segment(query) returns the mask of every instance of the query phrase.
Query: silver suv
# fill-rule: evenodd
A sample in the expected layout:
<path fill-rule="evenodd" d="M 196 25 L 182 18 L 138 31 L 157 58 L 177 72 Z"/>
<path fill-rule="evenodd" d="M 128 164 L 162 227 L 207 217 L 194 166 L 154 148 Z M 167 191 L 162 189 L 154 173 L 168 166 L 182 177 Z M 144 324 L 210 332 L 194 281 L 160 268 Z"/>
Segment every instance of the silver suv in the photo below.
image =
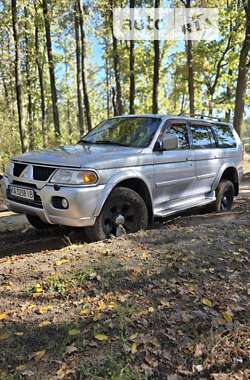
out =
<path fill-rule="evenodd" d="M 242 162 L 243 152 L 241 141 L 231 125 L 202 117 L 198 118 L 178 117 L 159 115 L 141 115 L 116 117 L 102 122 L 79 141 L 77 145 L 65 146 L 27 153 L 13 159 L 8 166 L 2 181 L 7 205 L 9 209 L 19 213 L 25 213 L 30 223 L 37 229 L 48 228 L 50 224 L 84 227 L 89 241 L 108 238 L 112 235 L 116 236 L 125 231 L 129 233 L 144 229 L 156 217 L 164 217 L 197 206 L 209 204 L 211 208 L 218 212 L 231 210 L 234 197 L 239 194 L 239 185 L 243 172 Z"/>

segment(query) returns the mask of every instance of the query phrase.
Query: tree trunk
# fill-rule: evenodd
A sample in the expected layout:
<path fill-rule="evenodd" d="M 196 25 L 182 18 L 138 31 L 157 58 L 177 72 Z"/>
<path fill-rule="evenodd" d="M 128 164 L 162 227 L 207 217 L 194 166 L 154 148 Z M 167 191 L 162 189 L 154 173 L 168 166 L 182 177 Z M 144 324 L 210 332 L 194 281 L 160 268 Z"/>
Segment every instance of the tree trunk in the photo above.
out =
<path fill-rule="evenodd" d="M 113 113 L 115 117 L 116 115 L 117 117 L 118 113 L 116 106 L 116 96 L 115 89 L 112 85 L 112 99 Z"/>
<path fill-rule="evenodd" d="M 226 94 L 226 98 L 229 103 L 232 98 L 233 97 L 232 90 L 229 84 L 227 86 Z M 225 113 L 225 118 L 227 122 L 230 122 L 231 116 L 231 109 L 229 106 Z M 230 69 L 228 71 L 228 76 L 231 77 L 233 75 L 233 71 L 234 70 Z"/>
<path fill-rule="evenodd" d="M 109 64 L 108 58 L 106 55 L 105 60 L 105 66 L 106 84 L 106 100 L 107 118 L 111 117 L 110 116 L 110 81 Z"/>
<path fill-rule="evenodd" d="M 25 23 L 25 35 L 26 65 L 26 79 L 27 83 L 28 103 L 28 125 L 29 145 L 29 149 L 34 151 L 35 143 L 34 130 L 33 107 L 32 86 L 31 73 L 30 66 L 30 56 L 31 58 L 30 49 L 30 43 L 28 33 L 29 28 L 28 27 L 28 10 L 26 6 L 24 7 Z"/>
<path fill-rule="evenodd" d="M 241 130 L 243 121 L 245 104 L 245 100 L 247 85 L 247 80 L 248 72 L 250 65 L 250 59 L 249 55 L 250 49 L 250 0 L 248 0 L 245 7 L 246 15 L 246 29 L 245 38 L 242 47 L 240 55 L 238 77 L 237 82 L 235 103 L 234 116 L 234 127 L 240 136 L 241 134 Z"/>
<path fill-rule="evenodd" d="M 195 114 L 195 105 L 194 84 L 194 78 L 193 57 L 193 45 L 192 41 L 188 39 L 186 42 L 186 53 L 187 61 L 188 81 L 189 102 L 190 116 L 192 116 Z M 187 9 L 191 8 L 191 0 L 186 0 L 185 2 L 183 1 L 184 4 Z"/>
<path fill-rule="evenodd" d="M 9 93 L 7 84 L 4 77 L 4 73 L 2 78 L 4 93 L 5 95 L 6 105 L 9 111 L 10 110 L 11 112 L 11 105 L 10 107 L 11 102 L 9 98 Z"/>
<path fill-rule="evenodd" d="M 83 95 L 85 111 L 85 114 L 88 132 L 89 131 L 93 128 L 92 127 L 91 114 L 89 100 L 88 92 L 87 87 L 85 71 L 85 37 L 84 24 L 83 13 L 82 9 L 81 2 L 80 0 L 77 0 L 77 5 L 79 14 L 79 18 L 81 37 L 81 59 L 82 79 Z"/>
<path fill-rule="evenodd" d="M 114 35 L 113 30 L 113 20 L 112 15 L 111 13 L 110 20 L 110 24 L 112 37 L 113 61 L 114 73 L 115 77 L 116 91 L 116 111 L 118 115 L 123 115 L 124 111 L 122 100 L 121 82 L 120 75 L 120 62 L 118 50 L 117 40 Z M 112 10 L 113 6 L 113 0 L 110 0 L 110 7 Z"/>
<path fill-rule="evenodd" d="M 36 60 L 36 64 L 38 72 L 39 83 L 40 91 L 40 96 L 41 118 L 41 126 L 43 142 L 43 147 L 47 147 L 47 140 L 46 119 L 46 110 L 45 95 L 44 88 L 43 67 L 43 63 L 41 63 L 40 58 L 40 52 L 39 47 L 40 39 L 39 32 L 38 15 L 36 2 L 35 0 L 34 5 L 36 18 L 35 25 L 35 42 Z"/>
<path fill-rule="evenodd" d="M 192 117 L 195 113 L 194 99 L 194 76 L 193 61 L 192 42 L 191 40 L 188 40 L 186 44 L 187 63 L 188 69 L 188 84 L 189 100 L 189 104 L 190 114 Z"/>
<path fill-rule="evenodd" d="M 157 114 L 158 112 L 158 94 L 159 78 L 160 58 L 160 41 L 155 39 L 153 45 L 154 43 L 154 66 L 153 71 L 154 69 L 153 82 L 152 102 L 152 113 Z M 154 7 L 155 8 L 159 8 L 160 4 L 160 0 L 155 0 Z"/>
<path fill-rule="evenodd" d="M 208 102 L 209 116 L 213 116 L 213 97 L 211 94 L 210 100 L 209 98 Z"/>
<path fill-rule="evenodd" d="M 80 133 L 80 136 L 82 136 L 84 132 L 84 126 L 83 105 L 82 101 L 81 84 L 81 50 L 80 45 L 79 24 L 79 15 L 77 3 L 75 3 L 75 33 L 76 53 L 76 62 L 77 82 L 77 92 L 78 112 L 78 125 Z"/>
<path fill-rule="evenodd" d="M 67 101 L 67 125 L 69 138 L 69 142 L 71 145 L 72 141 L 72 125 L 70 117 L 71 111 L 71 106 L 69 98 Z"/>
<path fill-rule="evenodd" d="M 135 62 L 134 43 L 133 39 L 132 41 L 131 39 L 130 44 L 129 60 L 130 72 L 130 84 L 129 103 L 129 112 L 130 114 L 134 114 L 135 112 L 134 106 L 135 94 L 135 74 L 134 70 Z M 130 0 L 130 7 L 132 10 L 135 6 L 135 0 Z"/>
<path fill-rule="evenodd" d="M 18 113 L 18 122 L 20 139 L 21 149 L 24 153 L 26 149 L 24 141 L 24 136 L 23 115 L 23 111 L 22 88 L 21 82 L 20 65 L 20 55 L 19 38 L 17 30 L 17 15 L 16 0 L 12 0 L 11 2 L 12 10 L 12 19 L 13 35 L 15 47 L 15 77 L 16 97 Z"/>
<path fill-rule="evenodd" d="M 52 99 L 53 115 L 54 125 L 55 137 L 57 138 L 61 136 L 60 127 L 59 115 L 58 108 L 58 102 L 56 84 L 55 75 L 55 71 L 53 58 L 52 45 L 51 36 L 50 23 L 48 11 L 48 5 L 47 0 L 43 0 L 43 10 L 45 27 L 46 41 L 47 53 L 48 57 L 49 71 L 50 77 L 51 95 Z"/>

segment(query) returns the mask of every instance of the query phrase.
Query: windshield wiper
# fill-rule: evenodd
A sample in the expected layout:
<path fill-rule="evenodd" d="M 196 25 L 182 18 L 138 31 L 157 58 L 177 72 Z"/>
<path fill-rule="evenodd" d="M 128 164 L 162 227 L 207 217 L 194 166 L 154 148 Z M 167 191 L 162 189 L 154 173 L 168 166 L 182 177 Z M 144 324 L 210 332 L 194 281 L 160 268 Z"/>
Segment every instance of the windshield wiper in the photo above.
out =
<path fill-rule="evenodd" d="M 98 140 L 94 143 L 97 144 L 107 144 L 116 145 L 120 146 L 129 147 L 129 145 L 123 144 L 121 143 L 108 140 Z"/>

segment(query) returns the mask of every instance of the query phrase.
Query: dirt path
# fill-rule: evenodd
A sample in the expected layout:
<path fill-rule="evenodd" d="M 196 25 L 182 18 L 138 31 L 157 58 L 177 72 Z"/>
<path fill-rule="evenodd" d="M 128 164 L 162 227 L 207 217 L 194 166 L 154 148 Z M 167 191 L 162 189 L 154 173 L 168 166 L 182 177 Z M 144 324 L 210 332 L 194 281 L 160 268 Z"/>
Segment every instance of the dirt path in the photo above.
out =
<path fill-rule="evenodd" d="M 6 255 L 16 255 L 25 253 L 40 252 L 44 250 L 50 250 L 62 248 L 72 243 L 84 242 L 84 235 L 81 229 L 76 229 L 74 230 L 66 228 L 56 228 L 44 234 L 40 232 L 39 233 L 32 228 L 24 215 L 19 215 L 7 211 L 3 212 L 0 212 L 0 257 L 4 257 Z M 232 221 L 238 218 L 238 213 L 240 212 L 241 206 L 247 198 L 250 198 L 250 174 L 245 176 L 241 186 L 241 194 L 235 201 L 234 208 L 235 212 L 227 215 L 224 214 L 220 215 L 216 214 L 200 215 L 200 210 L 195 209 L 180 216 L 175 216 L 162 222 L 168 224 L 174 222 L 177 220 L 181 223 L 188 223 L 192 220 L 192 223 L 214 223 L 218 224 L 222 220 L 223 222 Z M 156 228 L 158 228 L 159 224 L 156 224 Z"/>
<path fill-rule="evenodd" d="M 151 230 L 99 243 L 84 244 L 81 230 L 57 230 L 43 236 L 27 226 L 22 216 L 1 215 L 0 222 L 2 226 L 0 245 L 0 379 L 107 379 L 130 380 L 139 379 L 180 380 L 184 379 L 245 380 L 250 379 L 250 320 L 250 174 L 242 183 L 241 196 L 236 200 L 233 212 L 225 215 L 192 213 L 159 222 Z"/>

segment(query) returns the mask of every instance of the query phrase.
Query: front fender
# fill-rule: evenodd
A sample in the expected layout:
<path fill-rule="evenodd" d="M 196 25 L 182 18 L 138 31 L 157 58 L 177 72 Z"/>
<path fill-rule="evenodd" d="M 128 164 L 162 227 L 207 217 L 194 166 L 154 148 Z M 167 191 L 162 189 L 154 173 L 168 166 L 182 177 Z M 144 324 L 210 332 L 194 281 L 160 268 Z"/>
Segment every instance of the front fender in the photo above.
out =
<path fill-rule="evenodd" d="M 131 169 L 130 170 L 126 170 L 126 173 L 120 172 L 116 174 L 113 175 L 109 180 L 105 186 L 98 200 L 97 207 L 96 207 L 94 215 L 95 217 L 99 215 L 107 199 L 114 188 L 120 183 L 126 180 L 133 179 L 139 179 L 143 181 L 147 187 L 149 192 L 152 204 L 153 204 L 152 189 L 149 180 L 140 173 L 135 170 Z"/>

